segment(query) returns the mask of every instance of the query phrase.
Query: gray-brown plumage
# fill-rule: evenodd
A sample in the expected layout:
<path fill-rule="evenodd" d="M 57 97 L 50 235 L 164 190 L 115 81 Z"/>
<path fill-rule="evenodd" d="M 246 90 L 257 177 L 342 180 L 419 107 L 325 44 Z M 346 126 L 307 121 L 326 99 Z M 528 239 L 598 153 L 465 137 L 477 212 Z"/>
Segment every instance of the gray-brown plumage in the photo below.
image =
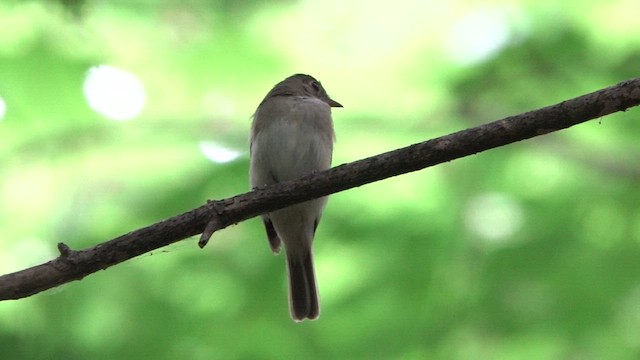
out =
<path fill-rule="evenodd" d="M 297 178 L 310 173 L 328 169 L 331 165 L 334 135 L 331 113 L 331 107 L 342 107 L 339 103 L 331 99 L 318 81 L 309 75 L 298 74 L 287 78 L 278 84 L 268 93 L 255 112 L 250 137 L 251 146 L 250 178 L 252 188 L 259 187 Z M 322 197 L 263 215 L 263 221 L 272 251 L 277 254 L 284 243 L 289 279 L 290 316 L 296 321 L 318 318 L 319 312 L 319 304 L 313 262 L 312 245 L 316 229 L 327 201 L 327 197 Z"/>

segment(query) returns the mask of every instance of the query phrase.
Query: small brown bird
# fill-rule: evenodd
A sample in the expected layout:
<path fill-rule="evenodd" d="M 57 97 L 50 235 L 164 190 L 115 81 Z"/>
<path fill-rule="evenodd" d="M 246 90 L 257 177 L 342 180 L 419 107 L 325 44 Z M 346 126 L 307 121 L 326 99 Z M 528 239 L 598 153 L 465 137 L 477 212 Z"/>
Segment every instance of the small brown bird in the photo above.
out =
<path fill-rule="evenodd" d="M 252 188 L 265 186 L 297 178 L 307 174 L 327 169 L 331 166 L 333 143 L 335 139 L 331 114 L 331 107 L 343 107 L 339 103 L 331 99 L 318 81 L 309 75 L 296 74 L 280 82 L 268 93 L 255 112 L 250 137 L 250 179 Z M 289 280 L 290 313 L 293 320 L 316 319 L 320 311 L 313 261 L 312 244 L 316 229 L 327 201 L 327 196 L 295 205 L 262 216 L 270 246 L 274 253 L 279 253 L 282 241 L 285 247 Z"/>

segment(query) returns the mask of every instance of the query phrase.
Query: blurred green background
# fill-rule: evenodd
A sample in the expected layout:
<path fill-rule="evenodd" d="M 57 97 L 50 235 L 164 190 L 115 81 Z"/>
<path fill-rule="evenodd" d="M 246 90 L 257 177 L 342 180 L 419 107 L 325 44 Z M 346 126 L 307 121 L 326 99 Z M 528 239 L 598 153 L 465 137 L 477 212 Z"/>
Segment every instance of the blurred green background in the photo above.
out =
<path fill-rule="evenodd" d="M 346 107 L 333 110 L 337 137 L 334 166 L 560 101 L 638 76 L 640 63 L 640 1 L 410 1 L 385 2 L 324 0 L 294 1 L 4 1 L 0 3 L 0 274 L 16 271 L 54 258 L 58 241 L 82 249 L 201 205 L 207 200 L 229 197 L 248 190 L 248 135 L 251 113 L 274 84 L 295 72 L 309 73 L 322 81 L 329 94 Z M 194 237 L 67 285 L 23 300 L 0 302 L 0 351 L 3 359 L 637 359 L 640 355 L 640 125 L 638 108 L 567 130 L 333 195 L 317 234 L 315 250 L 323 313 L 318 321 L 293 324 L 288 315 L 284 258 L 271 255 L 261 223 L 256 218 L 217 233 L 208 247 L 200 251 Z"/>

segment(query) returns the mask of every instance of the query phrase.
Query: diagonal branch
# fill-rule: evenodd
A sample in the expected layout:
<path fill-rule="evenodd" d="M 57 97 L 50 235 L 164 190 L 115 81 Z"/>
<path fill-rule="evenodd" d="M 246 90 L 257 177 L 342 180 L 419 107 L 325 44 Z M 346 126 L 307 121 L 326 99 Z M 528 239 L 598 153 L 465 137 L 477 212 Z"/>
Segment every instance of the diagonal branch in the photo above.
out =
<path fill-rule="evenodd" d="M 87 249 L 76 251 L 61 243 L 58 247 L 61 256 L 46 263 L 17 272 L 0 276 L 0 300 L 23 298 L 74 280 L 80 280 L 86 276 L 150 251 L 203 232 L 207 228 L 201 240 L 202 246 L 213 232 L 263 213 L 279 209 L 297 203 L 439 164 L 490 149 L 562 129 L 632 107 L 640 104 L 640 77 L 620 84 L 550 106 L 493 122 L 336 167 L 325 171 L 221 200 L 211 201 L 200 207 Z"/>

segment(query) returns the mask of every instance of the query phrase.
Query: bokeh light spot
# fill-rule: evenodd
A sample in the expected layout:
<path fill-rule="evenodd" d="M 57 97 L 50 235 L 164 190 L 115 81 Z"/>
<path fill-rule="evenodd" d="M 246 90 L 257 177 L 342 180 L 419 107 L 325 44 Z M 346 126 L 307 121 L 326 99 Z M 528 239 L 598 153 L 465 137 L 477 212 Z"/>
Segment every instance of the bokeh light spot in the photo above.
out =
<path fill-rule="evenodd" d="M 84 82 L 83 89 L 84 93 L 89 105 L 93 110 L 110 119 L 119 121 L 130 120 L 139 114 L 144 108 L 146 101 L 146 95 L 144 87 L 142 83 L 137 76 L 127 71 L 114 67 L 106 65 L 99 65 L 101 66 L 92 67 L 88 72 Z"/>
<path fill-rule="evenodd" d="M 216 163 L 227 163 L 232 161 L 236 159 L 240 156 L 240 152 L 235 150 L 230 149 L 223 146 L 214 142 L 208 141 L 202 141 L 199 145 L 201 151 L 205 156 L 208 159 Z"/>
<path fill-rule="evenodd" d="M 523 211 L 521 206 L 511 197 L 501 193 L 490 193 L 483 194 L 471 200 L 467 206 L 465 220 L 466 227 L 473 233 L 488 244 L 499 245 L 506 243 L 521 227 L 523 223 Z"/>
<path fill-rule="evenodd" d="M 510 25 L 507 20 L 505 13 L 497 9 L 483 9 L 468 14 L 454 24 L 449 35 L 449 54 L 454 61 L 463 64 L 472 64 L 480 62 L 492 56 L 502 49 L 508 42 L 510 38 Z"/>
<path fill-rule="evenodd" d="M 0 121 L 2 121 L 3 120 L 6 113 L 6 103 L 2 97 L 0 97 Z"/>

